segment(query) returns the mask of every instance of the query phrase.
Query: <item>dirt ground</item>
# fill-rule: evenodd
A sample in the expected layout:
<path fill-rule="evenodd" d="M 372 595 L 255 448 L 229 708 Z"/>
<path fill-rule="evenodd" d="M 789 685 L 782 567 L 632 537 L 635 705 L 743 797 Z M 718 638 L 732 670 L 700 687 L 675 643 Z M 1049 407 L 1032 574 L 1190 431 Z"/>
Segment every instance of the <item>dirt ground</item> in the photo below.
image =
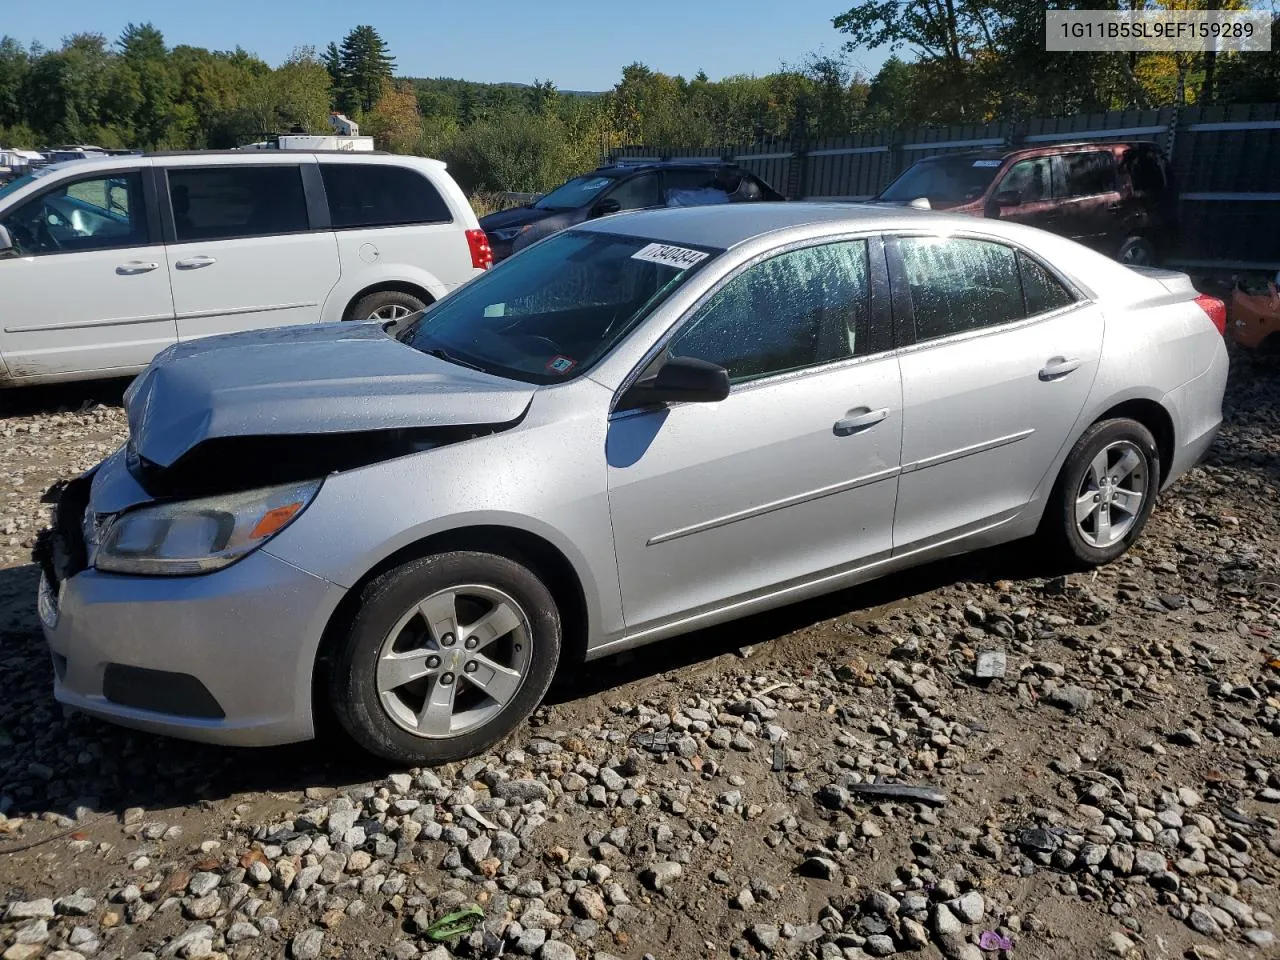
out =
<path fill-rule="evenodd" d="M 393 771 L 333 742 L 255 751 L 210 748 L 127 731 L 63 711 L 51 698 L 51 666 L 36 624 L 30 543 L 46 519 L 45 489 L 99 461 L 125 437 L 119 383 L 0 395 L 0 954 L 3 960 L 233 956 L 396 957 L 676 958 L 778 955 L 823 957 L 1259 957 L 1279 954 L 1272 935 L 1280 897 L 1280 361 L 1234 356 L 1224 432 L 1208 459 L 1162 499 L 1141 543 L 1121 561 L 1091 574 L 1063 576 L 1027 544 L 965 557 L 597 663 L 563 679 L 536 716 L 493 754 L 437 771 Z M 471 903 L 484 915 L 473 929 L 437 942 L 432 923 Z M 887 782 L 934 788 L 925 798 L 875 795 Z M 1002 652 L 1003 677 L 977 677 Z"/>

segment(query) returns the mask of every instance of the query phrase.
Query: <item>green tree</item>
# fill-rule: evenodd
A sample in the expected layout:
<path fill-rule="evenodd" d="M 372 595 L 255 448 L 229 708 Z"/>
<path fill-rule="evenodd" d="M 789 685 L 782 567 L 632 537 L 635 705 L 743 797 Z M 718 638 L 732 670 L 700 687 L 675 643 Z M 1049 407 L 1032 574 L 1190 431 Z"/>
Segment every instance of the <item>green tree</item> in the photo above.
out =
<path fill-rule="evenodd" d="M 22 91 L 27 75 L 31 68 L 30 57 L 27 50 L 14 38 L 4 35 L 0 40 L 0 127 L 16 126 L 24 121 L 25 113 Z"/>
<path fill-rule="evenodd" d="M 338 57 L 339 75 L 341 82 L 342 106 L 351 110 L 369 111 L 381 95 L 384 81 L 392 80 L 396 61 L 390 54 L 386 43 L 373 26 L 361 25 L 350 31 L 342 43 Z"/>

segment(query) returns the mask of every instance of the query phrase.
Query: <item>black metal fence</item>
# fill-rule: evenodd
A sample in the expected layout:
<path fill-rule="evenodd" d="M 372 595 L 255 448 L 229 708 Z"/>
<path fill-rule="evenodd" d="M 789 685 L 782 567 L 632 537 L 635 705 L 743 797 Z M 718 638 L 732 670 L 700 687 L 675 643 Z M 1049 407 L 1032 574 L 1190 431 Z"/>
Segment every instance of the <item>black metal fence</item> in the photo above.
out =
<path fill-rule="evenodd" d="M 1280 103 L 1218 107 L 1123 111 L 1027 121 L 885 131 L 842 138 L 795 141 L 766 141 L 748 146 L 690 150 L 631 147 L 612 150 L 608 159 L 720 158 L 741 164 L 793 199 L 870 199 L 914 161 L 928 156 L 986 147 L 1082 141 L 1149 140 L 1158 142 L 1170 158 L 1180 192 L 1183 243 L 1174 261 L 1187 269 L 1280 270 Z"/>

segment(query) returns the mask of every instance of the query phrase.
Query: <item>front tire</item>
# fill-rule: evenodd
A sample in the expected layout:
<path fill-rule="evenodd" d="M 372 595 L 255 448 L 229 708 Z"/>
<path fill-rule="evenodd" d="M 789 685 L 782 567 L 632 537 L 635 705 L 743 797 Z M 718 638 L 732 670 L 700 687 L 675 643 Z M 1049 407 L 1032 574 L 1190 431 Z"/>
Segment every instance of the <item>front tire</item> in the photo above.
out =
<path fill-rule="evenodd" d="M 381 757 L 408 766 L 438 764 L 473 756 L 508 736 L 539 704 L 555 673 L 561 646 L 560 618 L 552 594 L 533 572 L 508 557 L 460 550 L 409 562 L 374 579 L 365 589 L 351 626 L 336 652 L 330 678 L 330 698 L 341 725 L 363 748 Z"/>
<path fill-rule="evenodd" d="M 1143 267 L 1150 267 L 1157 265 L 1157 254 L 1154 244 L 1146 238 L 1141 236 L 1133 236 L 1126 239 L 1120 246 L 1116 259 L 1125 265 Z"/>
<path fill-rule="evenodd" d="M 1056 553 L 1073 566 L 1092 567 L 1109 563 L 1124 553 L 1139 537 L 1153 509 L 1160 483 L 1161 469 L 1158 447 L 1149 429 L 1132 419 L 1120 418 L 1097 422 L 1084 433 L 1068 456 L 1052 492 L 1040 533 Z"/>

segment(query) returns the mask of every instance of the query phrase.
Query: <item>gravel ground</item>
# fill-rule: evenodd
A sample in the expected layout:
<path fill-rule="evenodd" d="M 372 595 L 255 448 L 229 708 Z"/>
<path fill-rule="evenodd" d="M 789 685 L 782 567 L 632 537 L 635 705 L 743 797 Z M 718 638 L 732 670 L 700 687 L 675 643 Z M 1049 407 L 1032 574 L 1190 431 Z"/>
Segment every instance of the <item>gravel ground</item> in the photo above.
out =
<path fill-rule="evenodd" d="M 50 482 L 93 464 L 124 437 L 118 385 L 0 397 L 0 667 L 0 954 L 4 960 L 104 958 L 396 957 L 679 958 L 734 956 L 992 958 L 1273 956 L 1280 903 L 1280 364 L 1234 357 L 1226 427 L 1209 460 L 1162 500 L 1141 544 L 1122 561 L 1089 575 L 1058 576 L 1027 546 L 974 555 L 590 666 L 554 689 L 549 704 L 496 753 L 439 770 L 390 771 L 331 745 L 242 752 L 177 743 L 65 714 L 50 698 L 51 671 L 34 616 L 35 572 L 25 557 L 47 508 L 39 498 Z M 443 940 L 438 921 L 474 905 Z"/>

